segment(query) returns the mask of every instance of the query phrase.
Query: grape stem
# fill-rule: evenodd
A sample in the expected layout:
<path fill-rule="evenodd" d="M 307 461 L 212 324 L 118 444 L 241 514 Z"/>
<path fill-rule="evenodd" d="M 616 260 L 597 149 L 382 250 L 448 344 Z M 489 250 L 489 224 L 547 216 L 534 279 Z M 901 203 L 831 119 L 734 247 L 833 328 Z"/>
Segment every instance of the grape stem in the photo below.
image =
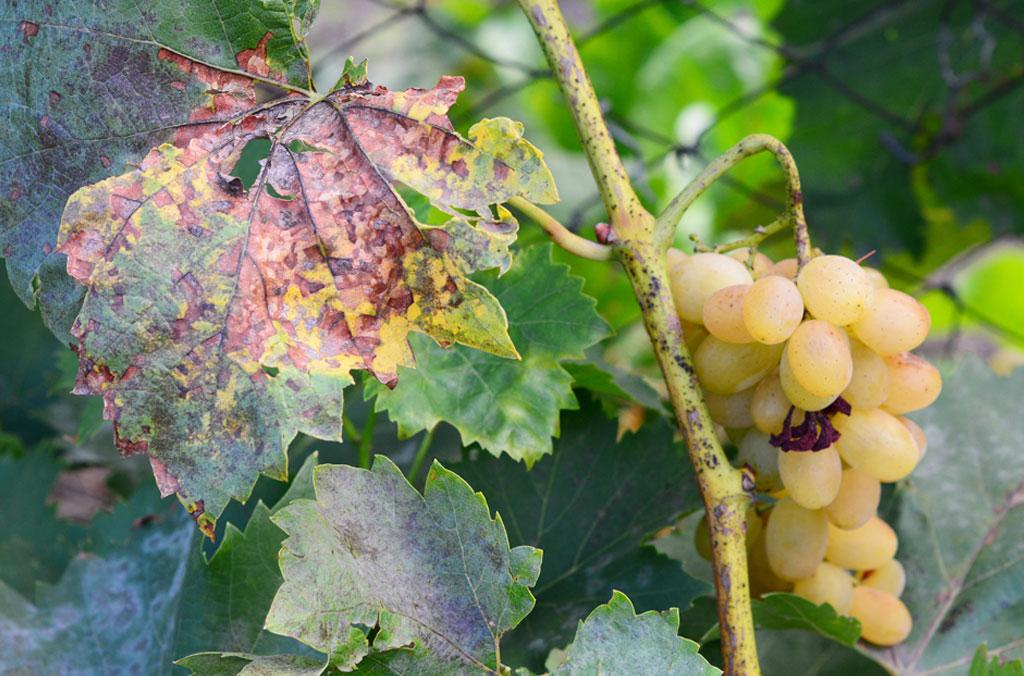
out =
<path fill-rule="evenodd" d="M 572 232 L 544 210 L 521 197 L 514 197 L 509 200 L 508 204 L 524 214 L 544 229 L 555 243 L 562 248 L 580 257 L 598 261 L 609 260 L 614 256 L 612 247 L 586 239 Z"/>
<path fill-rule="evenodd" d="M 803 195 L 797 166 L 788 148 L 778 139 L 766 134 L 755 134 L 746 137 L 706 166 L 669 204 L 657 219 L 655 241 L 660 246 L 664 248 L 671 246 L 677 226 L 688 209 L 712 184 L 745 159 L 767 151 L 773 155 L 785 174 L 788 192 L 788 199 L 785 212 L 770 225 L 762 229 L 776 228 L 770 233 L 763 235 L 757 231 L 750 237 L 714 250 L 725 251 L 758 244 L 772 234 L 792 225 L 798 266 L 802 267 L 810 258 L 811 245 L 803 208 Z"/>
<path fill-rule="evenodd" d="M 792 215 L 787 212 L 780 215 L 768 225 L 757 227 L 751 235 L 731 242 L 710 246 L 705 245 L 694 233 L 691 238 L 695 243 L 695 251 L 702 252 L 725 253 L 740 249 L 755 249 L 768 238 L 791 227 L 793 222 Z"/>
<path fill-rule="evenodd" d="M 713 566 L 725 673 L 731 676 L 759 676 L 751 607 L 745 543 L 746 511 L 752 500 L 753 478 L 731 466 L 719 442 L 701 392 L 691 358 L 683 340 L 682 327 L 672 300 L 665 253 L 676 222 L 695 195 L 675 199 L 671 208 L 679 214 L 669 226 L 670 214 L 659 221 L 641 205 L 609 132 L 592 85 L 559 8 L 556 0 L 517 0 L 533 28 L 570 109 L 584 151 L 608 213 L 614 257 L 624 266 L 642 311 L 643 320 L 665 380 L 678 424 L 683 432 L 707 513 L 711 536 Z M 747 140 L 739 153 L 747 152 L 759 142 Z M 741 159 L 738 155 L 728 166 Z"/>

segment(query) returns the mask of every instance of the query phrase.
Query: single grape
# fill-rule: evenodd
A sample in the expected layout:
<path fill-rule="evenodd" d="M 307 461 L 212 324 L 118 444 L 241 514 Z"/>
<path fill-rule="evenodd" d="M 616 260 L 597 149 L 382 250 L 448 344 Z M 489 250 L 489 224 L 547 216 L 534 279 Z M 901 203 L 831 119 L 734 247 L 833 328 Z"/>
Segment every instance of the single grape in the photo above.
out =
<path fill-rule="evenodd" d="M 899 597 L 905 588 L 906 576 L 904 568 L 898 560 L 894 558 L 888 561 L 878 568 L 864 573 L 860 582 L 863 585 L 879 589 L 888 593 L 895 597 Z"/>
<path fill-rule="evenodd" d="M 919 453 L 919 461 L 924 458 L 927 450 L 927 438 L 923 429 L 916 423 L 912 420 L 903 416 L 899 416 L 898 419 L 911 433 L 916 443 Z"/>
<path fill-rule="evenodd" d="M 844 568 L 856 570 L 872 570 L 880 567 L 895 556 L 898 545 L 898 539 L 892 528 L 877 516 L 873 516 L 861 527 L 849 530 L 837 528 L 833 525 L 828 525 L 828 539 L 825 557 L 829 562 Z"/>
<path fill-rule="evenodd" d="M 781 480 L 787 491 L 787 495 L 804 508 L 813 510 L 822 508 L 833 502 L 839 492 L 842 475 L 842 464 L 839 454 L 833 446 L 816 452 L 783 451 L 779 448 L 777 461 Z"/>
<path fill-rule="evenodd" d="M 701 322 L 703 307 L 707 300 L 717 291 L 722 288 L 735 285 L 752 284 L 753 279 L 750 273 L 743 264 L 725 255 L 712 253 L 699 253 L 689 257 L 684 263 L 675 265 L 676 271 L 669 279 L 677 311 L 682 318 L 691 322 Z"/>
<path fill-rule="evenodd" d="M 811 259 L 798 274 L 797 285 L 809 312 L 816 318 L 840 326 L 851 324 L 860 318 L 871 304 L 874 290 L 871 282 L 859 264 L 845 257 L 834 255 L 825 255 Z"/>
<path fill-rule="evenodd" d="M 799 291 L 793 282 L 781 276 L 772 275 L 760 279 L 751 286 L 744 299 L 742 309 L 742 317 L 746 330 L 753 340 L 767 344 L 777 344 L 786 341 L 801 323 L 804 313 L 803 302 Z"/>
<path fill-rule="evenodd" d="M 783 346 L 771 346 L 758 343 L 738 344 L 727 343 L 713 336 L 707 336 L 694 353 L 694 365 L 698 378 L 706 390 L 720 394 L 732 394 L 752 387 L 776 366 L 783 350 Z"/>
<path fill-rule="evenodd" d="M 752 387 L 735 394 L 727 395 L 717 394 L 709 392 L 704 395 L 711 416 L 714 421 L 726 428 L 747 428 L 753 426 L 753 420 L 751 416 L 751 402 L 755 389 Z"/>
<path fill-rule="evenodd" d="M 683 339 L 689 353 L 693 355 L 700 344 L 709 334 L 705 327 L 701 324 L 688 322 L 681 319 L 681 325 L 683 333 Z"/>
<path fill-rule="evenodd" d="M 776 275 L 792 280 L 796 279 L 798 268 L 798 262 L 796 258 L 787 258 L 779 261 L 769 268 L 761 275 L 762 277 Z"/>
<path fill-rule="evenodd" d="M 793 405 L 782 388 L 779 374 L 775 372 L 765 377 L 755 388 L 750 405 L 750 413 L 755 427 L 760 431 L 766 434 L 777 434 L 781 432 L 785 418 Z M 794 413 L 792 424 L 797 425 L 802 422 L 803 412 L 799 410 Z"/>
<path fill-rule="evenodd" d="M 882 405 L 889 393 L 889 371 L 883 358 L 859 341 L 855 339 L 850 339 L 850 347 L 853 365 L 853 371 L 851 381 L 842 394 L 843 398 L 855 408 L 876 408 Z"/>
<path fill-rule="evenodd" d="M 793 592 L 797 595 L 816 604 L 829 603 L 840 615 L 847 615 L 852 605 L 854 582 L 853 578 L 847 571 L 827 562 L 822 562 L 812 576 L 795 582 Z"/>
<path fill-rule="evenodd" d="M 778 464 L 778 449 L 771 444 L 768 435 L 756 430 L 750 430 L 738 444 L 738 452 L 736 458 L 736 464 L 741 467 L 745 465 L 749 466 L 755 477 L 755 486 L 758 491 L 769 492 L 777 490 L 782 487 Z"/>
<path fill-rule="evenodd" d="M 779 371 L 780 384 L 787 398 L 794 406 L 805 411 L 819 411 L 835 401 L 836 396 L 820 396 L 812 394 L 801 385 L 792 372 L 787 353 L 783 351 Z"/>
<path fill-rule="evenodd" d="M 881 408 L 898 415 L 922 409 L 932 404 L 940 394 L 942 385 L 940 373 L 930 362 L 909 352 L 904 352 L 884 358 L 889 376 L 889 393 Z"/>
<path fill-rule="evenodd" d="M 862 266 L 862 269 L 866 275 L 874 288 L 889 288 L 889 284 L 883 273 L 876 269 L 866 266 Z"/>
<path fill-rule="evenodd" d="M 848 339 L 844 332 L 827 321 L 817 320 L 809 320 L 802 323 L 794 332 L 786 345 L 786 353 L 789 367 L 793 376 L 802 387 L 814 396 L 835 398 L 846 388 L 852 377 L 853 363 Z"/>
<path fill-rule="evenodd" d="M 887 356 L 914 349 L 924 341 L 930 328 L 931 320 L 928 310 L 915 299 L 904 293 L 891 289 L 876 289 L 874 303 L 852 326 L 853 334 L 870 348 L 883 356 Z"/>
<path fill-rule="evenodd" d="M 854 588 L 850 615 L 861 623 L 861 638 L 880 646 L 892 646 L 902 642 L 909 636 L 912 628 L 912 618 L 907 608 L 898 598 L 879 589 L 862 585 Z"/>
<path fill-rule="evenodd" d="M 753 342 L 753 338 L 748 331 L 744 322 L 744 300 L 748 292 L 752 287 L 748 285 L 735 285 L 720 289 L 710 296 L 703 307 L 702 316 L 704 325 L 710 334 L 726 342 L 739 344 Z"/>
<path fill-rule="evenodd" d="M 833 501 L 824 508 L 829 521 L 838 528 L 847 529 L 856 529 L 868 522 L 876 513 L 881 498 L 881 485 L 879 480 L 853 467 L 843 469 L 838 493 Z"/>
<path fill-rule="evenodd" d="M 750 248 L 741 248 L 728 253 L 727 255 L 743 264 L 750 269 L 755 279 L 763 275 L 765 271 L 773 266 L 772 260 L 766 255 L 760 252 L 755 252 L 752 268 L 749 262 L 750 252 Z"/>
<path fill-rule="evenodd" d="M 823 559 L 828 540 L 828 522 L 822 510 L 809 510 L 801 507 L 788 496 L 777 502 L 770 515 L 765 533 L 767 557 L 772 570 L 781 578 L 793 581 L 812 576 Z"/>
<path fill-rule="evenodd" d="M 849 416 L 837 415 L 832 418 L 832 424 L 841 435 L 836 446 L 842 458 L 846 463 L 883 482 L 893 482 L 908 476 L 919 461 L 920 453 L 910 430 L 892 415 L 879 409 L 854 409 Z"/>
<path fill-rule="evenodd" d="M 748 556 L 748 572 L 751 594 L 757 596 L 770 592 L 789 591 L 792 587 L 792 583 L 779 577 L 772 569 L 768 560 L 766 545 L 766 534 L 763 532 L 755 539 Z"/>

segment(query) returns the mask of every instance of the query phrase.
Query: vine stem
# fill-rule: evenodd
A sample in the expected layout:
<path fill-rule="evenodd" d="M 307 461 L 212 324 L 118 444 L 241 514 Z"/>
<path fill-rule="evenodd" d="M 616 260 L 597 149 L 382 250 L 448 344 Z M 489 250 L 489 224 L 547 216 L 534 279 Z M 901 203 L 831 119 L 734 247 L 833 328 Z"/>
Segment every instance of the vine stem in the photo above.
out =
<path fill-rule="evenodd" d="M 578 256 L 592 260 L 610 260 L 613 255 L 613 248 L 581 237 L 572 232 L 544 210 L 530 202 L 520 197 L 514 197 L 509 200 L 508 204 L 525 214 L 539 225 L 548 233 L 552 240 L 562 248 Z"/>
<path fill-rule="evenodd" d="M 625 268 L 642 311 L 643 320 L 665 380 L 677 422 L 683 432 L 710 524 L 713 565 L 725 672 L 730 675 L 757 676 L 759 672 L 750 600 L 745 542 L 746 514 L 753 488 L 752 478 L 731 466 L 717 438 L 683 337 L 682 326 L 675 310 L 668 279 L 664 225 L 660 225 L 640 203 L 610 135 L 592 85 L 557 4 L 557 0 L 517 0 L 533 28 L 572 113 L 579 137 L 609 216 L 614 242 L 614 253 Z M 696 198 L 680 197 L 674 203 Z"/>

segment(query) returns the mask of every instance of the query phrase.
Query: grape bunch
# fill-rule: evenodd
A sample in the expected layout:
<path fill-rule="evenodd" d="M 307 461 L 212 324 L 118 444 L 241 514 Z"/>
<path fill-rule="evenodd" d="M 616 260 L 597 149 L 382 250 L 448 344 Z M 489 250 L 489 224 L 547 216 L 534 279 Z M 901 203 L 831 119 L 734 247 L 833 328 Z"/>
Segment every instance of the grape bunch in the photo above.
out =
<path fill-rule="evenodd" d="M 774 262 L 759 252 L 685 254 L 671 249 L 668 262 L 674 301 L 711 416 L 738 449 L 736 463 L 754 472 L 756 488 L 772 501 L 749 509 L 747 538 L 753 591 L 790 591 L 816 603 L 830 603 L 838 612 L 859 619 L 864 639 L 881 646 L 895 645 L 909 636 L 912 620 L 900 597 L 905 583 L 904 569 L 895 557 L 898 542 L 894 530 L 876 515 L 883 482 L 895 482 L 909 475 L 925 454 L 927 442 L 923 430 L 904 415 L 932 404 L 942 388 L 938 369 L 911 351 L 924 341 L 931 325 L 928 311 L 915 299 L 890 287 L 881 273 L 840 255 L 816 255 L 799 271 L 795 258 Z M 706 518 L 697 529 L 696 544 L 703 556 L 710 557 Z"/>

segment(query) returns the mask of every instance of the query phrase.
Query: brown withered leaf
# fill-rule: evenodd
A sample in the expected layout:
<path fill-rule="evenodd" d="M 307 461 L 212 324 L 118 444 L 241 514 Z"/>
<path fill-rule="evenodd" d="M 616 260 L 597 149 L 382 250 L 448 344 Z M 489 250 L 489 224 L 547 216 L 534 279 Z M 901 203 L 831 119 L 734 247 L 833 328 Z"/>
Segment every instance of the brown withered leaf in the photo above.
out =
<path fill-rule="evenodd" d="M 106 417 L 114 421 L 118 445 L 125 453 L 148 452 L 162 493 L 176 492 L 207 534 L 230 498 L 246 499 L 258 472 L 285 478 L 287 443 L 300 431 L 325 439 L 341 438 L 342 389 L 351 382 L 350 371 L 365 368 L 385 384 L 394 384 L 398 367 L 413 364 L 407 333 L 424 332 L 442 345 L 458 343 L 515 359 L 504 310 L 487 290 L 464 276 L 470 271 L 507 263 L 508 234 L 516 227 L 507 210 L 492 207 L 516 195 L 547 204 L 558 198 L 540 152 L 522 138 L 522 125 L 503 119 L 481 121 L 462 139 L 445 116 L 463 86 L 461 78 L 443 77 L 434 89 L 392 92 L 357 78 L 342 78 L 342 87 L 325 96 L 297 93 L 259 104 L 252 80 L 169 55 L 185 73 L 209 85 L 209 104 L 192 115 L 219 122 L 180 128 L 172 142 L 156 147 L 135 169 L 79 190 L 68 200 L 57 244 L 68 257 L 68 272 L 88 288 L 83 308 L 73 328 L 81 364 L 76 392 L 103 394 Z M 430 229 L 420 225 L 398 194 L 399 185 L 416 191 L 453 216 L 447 227 Z M 254 139 L 269 139 L 270 149 L 251 188 L 232 172 L 244 148 Z"/>

